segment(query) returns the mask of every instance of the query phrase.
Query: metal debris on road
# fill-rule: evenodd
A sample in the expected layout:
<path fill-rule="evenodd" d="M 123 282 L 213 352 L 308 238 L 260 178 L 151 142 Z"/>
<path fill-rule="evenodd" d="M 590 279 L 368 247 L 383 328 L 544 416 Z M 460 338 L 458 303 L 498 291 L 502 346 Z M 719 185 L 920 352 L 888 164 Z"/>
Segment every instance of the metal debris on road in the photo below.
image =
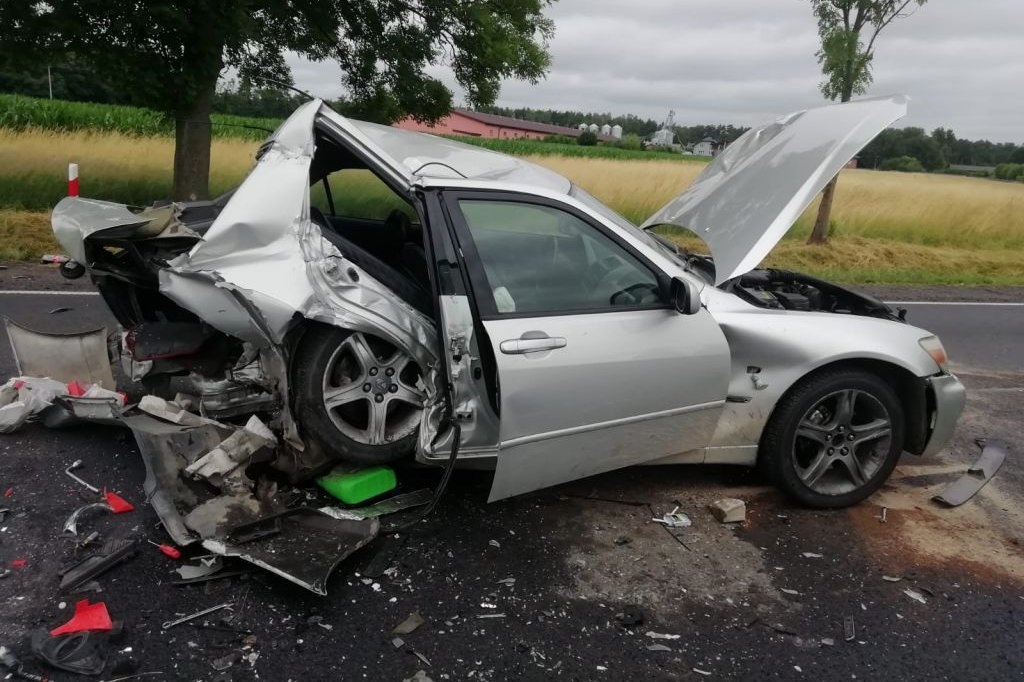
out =
<path fill-rule="evenodd" d="M 803 551 L 802 556 L 806 558 L 823 558 L 823 555 L 819 553 L 809 552 L 804 552 Z"/>
<path fill-rule="evenodd" d="M 820 643 L 824 646 L 834 646 L 835 642 L 833 638 L 821 638 Z"/>
<path fill-rule="evenodd" d="M 503 618 L 507 617 L 505 613 L 486 613 L 484 614 L 479 614 L 475 617 L 480 619 Z"/>
<path fill-rule="evenodd" d="M 614 616 L 615 620 L 622 626 L 628 628 L 643 624 L 645 617 L 643 612 L 639 606 L 630 605 L 623 608 L 623 610 Z"/>
<path fill-rule="evenodd" d="M 854 640 L 856 636 L 856 628 L 854 618 L 851 616 L 846 616 L 843 623 L 844 631 L 844 637 L 845 641 L 849 642 Z"/>
<path fill-rule="evenodd" d="M 932 499 L 939 503 L 949 507 L 955 507 L 961 505 L 972 498 L 976 494 L 992 479 L 1002 466 L 1006 456 L 1006 445 L 1001 441 L 995 440 L 979 441 L 978 445 L 982 448 L 982 453 L 961 477 L 939 494 L 935 495 Z"/>
<path fill-rule="evenodd" d="M 787 588 L 780 588 L 780 591 L 786 594 L 796 596 L 800 594 L 799 591 L 793 589 Z"/>
<path fill-rule="evenodd" d="M 35 682 L 48 682 L 47 678 L 24 671 L 24 664 L 6 646 L 0 645 L 0 664 L 8 670 L 13 678 Z"/>
<path fill-rule="evenodd" d="M 745 521 L 745 503 L 741 500 L 733 498 L 725 498 L 714 501 L 709 507 L 712 513 L 719 522 L 724 523 L 736 523 Z"/>
<path fill-rule="evenodd" d="M 399 635 L 409 635 L 425 623 L 425 620 L 417 610 L 407 615 L 406 619 L 393 628 L 392 634 Z"/>
<path fill-rule="evenodd" d="M 233 606 L 233 602 L 226 602 L 171 621 L 165 621 L 161 626 L 162 630 L 170 629 L 176 626 L 202 617 L 223 609 L 231 609 Z"/>
<path fill-rule="evenodd" d="M 109 512 L 113 513 L 111 507 L 105 502 L 96 502 L 85 505 L 74 510 L 65 522 L 63 526 L 63 532 L 73 535 L 77 535 L 77 524 L 80 518 L 85 512 L 97 509 L 104 509 Z"/>
<path fill-rule="evenodd" d="M 922 604 L 927 604 L 926 600 L 922 594 L 911 589 L 906 589 L 902 591 L 905 595 L 918 602 Z"/>
<path fill-rule="evenodd" d="M 218 557 L 209 557 L 205 558 L 201 558 L 199 564 L 186 564 L 178 567 L 174 570 L 184 582 L 192 582 L 215 575 L 223 569 L 223 561 Z"/>
<path fill-rule="evenodd" d="M 695 667 L 691 669 L 693 672 L 703 676 L 711 676 L 713 672 L 703 670 Z"/>
<path fill-rule="evenodd" d="M 681 638 L 681 635 L 675 634 L 660 633 L 652 631 L 645 632 L 645 636 L 652 639 L 669 640 L 677 640 Z"/>
<path fill-rule="evenodd" d="M 902 580 L 902 578 L 898 576 L 891 576 L 883 575 L 882 577 L 881 575 L 883 581 L 890 582 L 898 582 Z"/>
<path fill-rule="evenodd" d="M 679 508 L 677 505 L 673 511 L 665 514 L 661 517 L 652 518 L 653 522 L 662 524 L 671 528 L 690 527 L 693 521 L 684 513 L 678 512 Z"/>
<path fill-rule="evenodd" d="M 674 651 L 669 647 L 662 644 L 653 644 L 645 646 L 648 651 L 660 651 L 669 652 Z"/>

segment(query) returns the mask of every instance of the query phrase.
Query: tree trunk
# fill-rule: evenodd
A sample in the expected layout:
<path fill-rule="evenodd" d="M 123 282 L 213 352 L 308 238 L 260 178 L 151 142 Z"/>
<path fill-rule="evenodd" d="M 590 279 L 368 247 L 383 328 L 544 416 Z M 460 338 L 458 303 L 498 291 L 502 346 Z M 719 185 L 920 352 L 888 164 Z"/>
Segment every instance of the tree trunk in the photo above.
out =
<path fill-rule="evenodd" d="M 838 179 L 838 173 L 826 186 L 822 193 L 822 197 L 817 216 L 811 233 L 806 243 L 812 245 L 819 245 L 826 244 L 829 239 L 829 228 L 834 195 Z M 844 103 L 852 100 L 852 82 L 848 82 L 841 94 L 840 101 Z"/>
<path fill-rule="evenodd" d="M 202 88 L 192 104 L 180 107 L 175 116 L 175 144 L 173 178 L 173 201 L 192 201 L 209 198 L 209 184 L 211 132 L 210 115 L 216 84 L 216 76 L 207 87 Z"/>
<path fill-rule="evenodd" d="M 828 242 L 829 234 L 830 218 L 838 175 L 828 183 L 823 191 L 817 217 L 811 233 L 806 244 L 824 244 Z"/>

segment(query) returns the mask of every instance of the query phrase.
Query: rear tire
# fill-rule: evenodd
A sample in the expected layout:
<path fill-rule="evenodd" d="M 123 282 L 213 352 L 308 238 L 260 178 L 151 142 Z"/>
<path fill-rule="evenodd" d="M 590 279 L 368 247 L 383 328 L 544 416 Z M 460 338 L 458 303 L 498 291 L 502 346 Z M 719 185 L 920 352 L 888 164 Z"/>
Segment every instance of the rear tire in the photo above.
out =
<path fill-rule="evenodd" d="M 779 402 L 762 435 L 759 454 L 759 467 L 788 496 L 807 506 L 821 508 L 842 508 L 861 502 L 879 489 L 889 477 L 902 454 L 904 439 L 904 413 L 898 397 L 889 384 L 873 373 L 855 369 L 838 369 L 824 371 L 806 378 Z"/>
<path fill-rule="evenodd" d="M 305 334 L 296 351 L 293 376 L 296 413 L 304 440 L 332 459 L 359 465 L 379 465 L 392 463 L 411 457 L 415 448 L 424 395 L 419 387 L 421 371 L 408 354 L 382 339 L 364 332 L 356 332 L 314 324 Z"/>

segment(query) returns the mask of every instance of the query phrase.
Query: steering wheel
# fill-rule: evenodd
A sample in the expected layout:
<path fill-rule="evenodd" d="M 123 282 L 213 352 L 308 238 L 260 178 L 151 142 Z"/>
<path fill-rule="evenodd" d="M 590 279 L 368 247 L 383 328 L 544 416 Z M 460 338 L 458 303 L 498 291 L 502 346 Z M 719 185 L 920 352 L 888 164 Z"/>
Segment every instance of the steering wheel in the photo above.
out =
<path fill-rule="evenodd" d="M 643 303 L 645 298 L 653 292 L 649 284 L 643 283 L 636 283 L 637 270 L 633 265 L 622 263 L 607 271 L 600 279 L 595 286 L 597 292 L 612 291 L 609 297 L 609 303 L 613 305 L 634 305 Z"/>

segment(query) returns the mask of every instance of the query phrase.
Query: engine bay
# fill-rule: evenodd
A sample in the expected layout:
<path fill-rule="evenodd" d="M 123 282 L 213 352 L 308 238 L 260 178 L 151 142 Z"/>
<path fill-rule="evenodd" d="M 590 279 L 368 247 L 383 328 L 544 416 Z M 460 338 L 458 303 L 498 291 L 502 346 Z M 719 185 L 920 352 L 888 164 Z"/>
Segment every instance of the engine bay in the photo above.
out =
<path fill-rule="evenodd" d="M 876 317 L 898 321 L 904 321 L 905 310 L 896 311 L 880 300 L 805 274 L 777 269 L 758 269 L 724 283 L 721 288 L 737 295 L 747 302 L 762 308 L 814 312 L 825 312 Z"/>

